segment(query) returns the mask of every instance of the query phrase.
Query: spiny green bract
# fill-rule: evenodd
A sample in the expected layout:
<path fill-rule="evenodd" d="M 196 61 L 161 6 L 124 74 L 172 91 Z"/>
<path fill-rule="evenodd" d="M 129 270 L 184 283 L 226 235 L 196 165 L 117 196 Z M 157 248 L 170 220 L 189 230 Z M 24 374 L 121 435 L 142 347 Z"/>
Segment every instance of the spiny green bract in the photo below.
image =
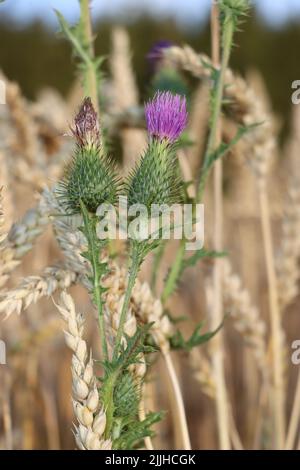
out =
<path fill-rule="evenodd" d="M 138 405 L 140 400 L 139 391 L 137 385 L 132 376 L 129 372 L 125 372 L 120 378 L 118 382 L 114 391 L 115 416 L 121 417 L 136 416 L 138 412 Z"/>
<path fill-rule="evenodd" d="M 183 186 L 179 174 L 178 160 L 175 154 L 175 146 L 165 141 L 152 140 L 149 144 L 148 148 L 129 178 L 126 185 L 129 207 L 134 204 L 144 204 L 150 214 L 152 204 L 157 204 L 159 205 L 166 204 L 170 205 L 183 202 Z"/>
<path fill-rule="evenodd" d="M 117 199 L 119 182 L 112 161 L 102 154 L 101 149 L 93 147 L 87 148 L 82 148 L 78 146 L 72 159 L 66 169 L 64 178 L 57 191 L 60 200 L 69 213 L 81 213 L 80 202 L 81 200 L 89 212 L 95 213 L 99 205 L 103 203 L 115 204 Z"/>
<path fill-rule="evenodd" d="M 219 4 L 221 15 L 225 18 L 231 17 L 235 22 L 236 23 L 238 22 L 239 18 L 239 17 L 247 15 L 247 13 L 250 7 L 249 4 L 249 0 L 219 0 Z"/>

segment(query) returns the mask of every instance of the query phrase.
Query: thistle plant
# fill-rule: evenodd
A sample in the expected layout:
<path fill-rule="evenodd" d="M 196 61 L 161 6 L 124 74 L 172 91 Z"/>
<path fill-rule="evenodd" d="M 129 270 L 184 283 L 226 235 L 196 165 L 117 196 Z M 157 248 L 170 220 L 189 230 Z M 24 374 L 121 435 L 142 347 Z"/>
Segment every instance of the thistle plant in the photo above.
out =
<path fill-rule="evenodd" d="M 102 299 L 101 277 L 106 273 L 106 264 L 99 261 L 99 256 L 105 245 L 105 241 L 99 240 L 96 233 L 97 218 L 95 214 L 99 205 L 103 203 L 115 204 L 118 191 L 118 182 L 114 166 L 111 159 L 107 155 L 101 144 L 100 133 L 98 118 L 90 99 L 86 97 L 75 119 L 74 126 L 71 130 L 76 140 L 76 148 L 71 160 L 66 169 L 64 178 L 61 182 L 57 191 L 58 197 L 66 212 L 72 214 L 80 213 L 83 218 L 82 230 L 88 242 L 88 251 L 82 255 L 90 262 L 92 269 L 92 274 L 89 279 L 91 287 L 92 298 L 98 310 L 101 340 L 104 358 L 107 358 L 107 346 L 104 331 L 104 319 Z"/>
<path fill-rule="evenodd" d="M 100 394 L 102 405 L 106 411 L 105 439 L 112 439 L 118 448 L 127 448 L 135 444 L 141 439 L 151 435 L 150 425 L 159 418 L 160 414 L 151 414 L 142 421 L 138 420 L 138 404 L 141 399 L 140 392 L 141 379 L 137 382 L 132 366 L 144 360 L 144 355 L 154 349 L 147 344 L 148 333 L 153 324 L 149 323 L 142 327 L 133 323 L 134 329 L 125 326 L 132 323 L 129 316 L 129 304 L 139 269 L 146 255 L 159 244 L 159 240 L 132 238 L 129 243 L 129 253 L 130 265 L 125 293 L 119 317 L 116 335 L 109 333 L 107 328 L 110 312 L 104 300 L 105 289 L 102 282 L 109 270 L 108 263 L 104 261 L 103 251 L 108 241 L 98 239 L 96 229 L 98 218 L 96 213 L 99 205 L 106 203 L 115 205 L 120 186 L 115 167 L 102 146 L 100 126 L 90 98 L 86 98 L 75 118 L 74 125 L 71 129 L 76 145 L 71 161 L 67 166 L 64 177 L 57 190 L 57 198 L 67 215 L 81 214 L 83 223 L 81 230 L 87 241 L 87 250 L 81 255 L 90 262 L 91 272 L 88 278 L 92 300 L 98 311 L 104 370 Z M 176 143 L 187 122 L 187 115 L 185 99 L 168 93 L 158 93 L 151 102 L 147 103 L 145 109 L 146 120 L 149 136 L 149 142 L 144 154 L 126 182 L 125 191 L 130 205 L 143 204 L 150 211 L 152 204 L 169 205 L 182 202 L 182 186 L 176 158 Z M 109 354 L 108 341 L 114 350 Z"/>

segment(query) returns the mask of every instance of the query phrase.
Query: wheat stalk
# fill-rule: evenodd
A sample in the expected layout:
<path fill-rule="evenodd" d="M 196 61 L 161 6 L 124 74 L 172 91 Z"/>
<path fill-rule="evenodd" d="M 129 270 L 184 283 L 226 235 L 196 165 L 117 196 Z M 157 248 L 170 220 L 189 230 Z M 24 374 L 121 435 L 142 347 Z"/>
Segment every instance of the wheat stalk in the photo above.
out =
<path fill-rule="evenodd" d="M 112 35 L 112 53 L 110 59 L 110 67 L 112 74 L 114 94 L 114 102 L 112 112 L 119 113 L 128 108 L 136 108 L 139 103 L 138 91 L 132 67 L 130 53 L 130 41 L 129 36 L 126 30 L 120 26 L 113 28 Z M 140 129 L 129 128 L 121 130 L 120 134 L 121 136 L 123 152 L 123 163 L 126 168 L 130 168 L 144 149 L 146 142 L 145 132 Z"/>

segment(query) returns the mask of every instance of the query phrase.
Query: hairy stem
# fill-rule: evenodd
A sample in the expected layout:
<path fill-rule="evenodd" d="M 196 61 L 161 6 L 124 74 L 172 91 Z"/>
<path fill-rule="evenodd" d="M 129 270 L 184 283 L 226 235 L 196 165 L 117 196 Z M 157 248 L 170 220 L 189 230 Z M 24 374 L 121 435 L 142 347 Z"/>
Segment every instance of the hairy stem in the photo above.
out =
<path fill-rule="evenodd" d="M 139 253 L 136 243 L 135 245 L 134 243 L 132 251 L 131 264 L 129 273 L 127 286 L 126 290 L 123 304 L 120 316 L 119 324 L 115 342 L 113 357 L 115 359 L 117 358 L 120 351 L 121 343 L 128 310 L 132 292 L 137 276 L 140 264 Z"/>
<path fill-rule="evenodd" d="M 91 264 L 92 269 L 93 291 L 94 302 L 95 302 L 98 311 L 99 327 L 100 331 L 101 345 L 104 359 L 108 359 L 108 352 L 106 339 L 105 332 L 105 324 L 104 320 L 103 307 L 101 295 L 101 285 L 100 285 L 102 273 L 99 268 L 99 251 L 97 246 L 95 246 L 95 238 L 97 235 L 94 231 L 94 226 L 91 220 L 87 210 L 81 201 L 81 209 L 83 217 L 85 232 L 88 244 L 89 252 L 91 256 L 89 260 Z"/>

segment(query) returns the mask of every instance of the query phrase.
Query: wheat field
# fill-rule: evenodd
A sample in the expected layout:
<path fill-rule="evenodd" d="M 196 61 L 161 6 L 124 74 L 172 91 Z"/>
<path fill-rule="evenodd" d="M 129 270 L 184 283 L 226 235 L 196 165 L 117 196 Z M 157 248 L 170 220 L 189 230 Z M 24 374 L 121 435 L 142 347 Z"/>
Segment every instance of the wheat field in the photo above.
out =
<path fill-rule="evenodd" d="M 134 186 L 143 163 L 140 157 L 147 148 L 159 166 L 161 147 L 150 150 L 144 117 L 144 104 L 138 90 L 131 54 L 134 47 L 124 26 L 112 27 L 108 74 L 101 74 L 101 60 L 95 56 L 88 0 L 80 0 L 81 15 L 75 33 L 59 14 L 62 32 L 72 45 L 78 69 L 70 95 L 62 97 L 52 88 L 45 89 L 34 103 L 25 98 L 19 85 L 1 73 L 1 83 L 5 85 L 5 105 L 0 105 L 0 181 L 1 193 L 0 226 L 0 335 L 2 354 L 0 369 L 0 449 L 12 450 L 133 449 L 300 449 L 300 320 L 299 315 L 300 201 L 298 151 L 300 140 L 300 106 L 294 106 L 290 134 L 283 148 L 279 143 L 280 118 L 274 113 L 268 91 L 259 71 L 253 69 L 243 78 L 230 67 L 234 31 L 247 8 L 247 0 L 220 0 L 211 4 L 211 57 L 186 45 L 158 45 L 154 51 L 156 81 L 151 97 L 162 88 L 178 94 L 184 76 L 190 79 L 186 130 L 176 149 L 176 163 L 152 173 L 150 164 L 141 181 Z M 135 248 L 121 239 L 105 246 L 93 239 L 94 213 L 81 202 L 90 202 L 93 173 L 89 174 L 74 215 L 65 214 L 55 188 L 64 179 L 70 204 L 75 205 L 71 185 L 72 167 L 66 167 L 78 145 L 84 158 L 98 145 L 100 123 L 101 154 L 96 166 L 109 154 L 97 186 L 115 170 L 135 202 L 146 195 L 149 185 L 164 193 L 177 185 L 173 170 L 179 172 L 186 201 L 203 202 L 205 214 L 205 249 L 185 253 L 179 240 L 146 247 L 139 265 L 134 265 Z M 85 97 L 90 97 L 96 122 L 81 122 Z M 122 160 L 106 168 L 116 159 L 111 141 L 117 135 L 121 143 Z M 84 177 L 86 163 L 83 159 L 79 181 Z M 105 187 L 114 185 L 114 176 Z"/>

